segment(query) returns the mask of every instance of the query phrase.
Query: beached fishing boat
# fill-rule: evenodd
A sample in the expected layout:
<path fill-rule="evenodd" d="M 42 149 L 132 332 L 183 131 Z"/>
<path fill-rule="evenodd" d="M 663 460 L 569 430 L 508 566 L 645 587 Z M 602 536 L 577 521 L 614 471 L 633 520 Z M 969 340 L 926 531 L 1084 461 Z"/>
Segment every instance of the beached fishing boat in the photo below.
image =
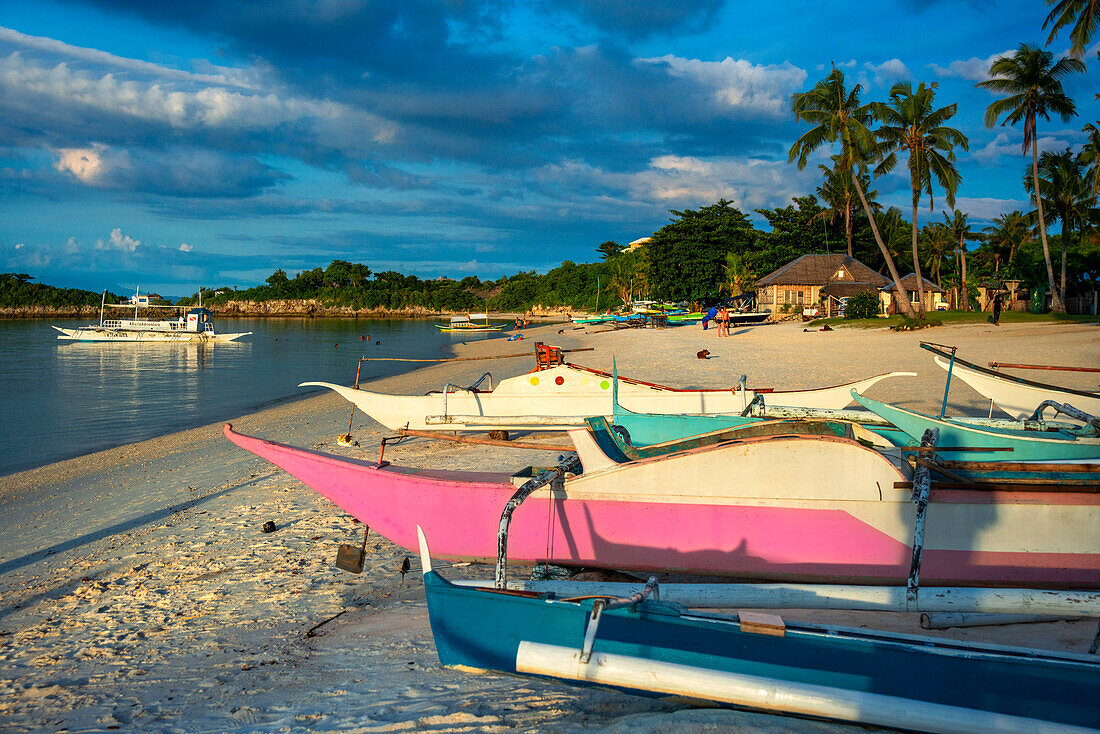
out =
<path fill-rule="evenodd" d="M 1039 405 L 1048 400 L 1065 403 L 1094 416 L 1100 415 L 1100 393 L 1078 390 L 1051 385 L 1000 372 L 970 363 L 935 345 L 922 343 L 921 347 L 933 353 L 936 364 L 971 387 L 977 392 L 993 401 L 994 405 L 1015 418 L 1030 419 Z"/>
<path fill-rule="evenodd" d="M 880 584 L 896 584 L 909 578 L 916 518 L 909 465 L 845 437 L 787 435 L 731 441 L 623 464 L 604 463 L 530 495 L 514 513 L 508 554 L 512 560 L 642 571 L 678 571 L 771 580 Z M 922 583 L 953 586 L 992 585 L 1067 588 L 1100 588 L 1100 494 L 1068 488 L 1040 492 L 1001 486 L 995 491 L 932 491 L 923 548 Z M 535 471 L 529 468 L 514 474 L 417 470 L 334 456 L 239 434 L 227 426 L 224 433 L 232 442 L 282 468 L 384 536 L 408 549 L 416 546 L 410 518 L 419 518 L 448 559 L 483 562 L 497 559 L 496 534 L 503 506 Z"/>
<path fill-rule="evenodd" d="M 444 332 L 469 332 L 473 333 L 482 332 L 497 332 L 503 330 L 507 323 L 491 324 L 487 313 L 472 313 L 451 317 L 447 324 L 435 324 L 436 328 Z"/>
<path fill-rule="evenodd" d="M 564 427 L 583 425 L 584 419 L 591 416 L 610 416 L 613 412 L 613 376 L 606 372 L 576 365 L 564 364 L 503 380 L 491 391 L 450 386 L 427 395 L 387 395 L 324 382 L 304 382 L 299 386 L 321 386 L 335 391 L 375 420 L 390 429 L 487 431 L 494 430 L 560 430 Z M 884 379 L 915 374 L 907 372 L 890 372 L 843 385 L 808 390 L 791 391 L 744 387 L 696 390 L 680 389 L 618 376 L 618 401 L 631 411 L 696 415 L 736 413 L 744 409 L 758 395 L 766 395 L 770 404 L 816 408 L 842 408 L 851 402 L 851 390 L 864 391 Z"/>
<path fill-rule="evenodd" d="M 915 440 L 919 440 L 926 430 L 938 427 L 941 445 L 955 447 L 986 448 L 991 451 L 936 452 L 940 458 L 951 460 L 990 461 L 1008 460 L 1019 462 L 1100 462 L 1100 433 L 1095 426 L 1072 427 L 1062 424 L 1056 427 L 1049 426 L 1041 421 L 1027 421 L 1028 427 L 1021 429 L 992 427 L 987 425 L 933 416 L 867 398 L 853 391 L 853 398 L 861 405 L 901 429 Z M 1010 457 L 998 450 L 1011 449 Z"/>
<path fill-rule="evenodd" d="M 100 323 L 72 329 L 51 326 L 60 333 L 58 340 L 92 342 L 230 342 L 252 333 L 219 333 L 214 329 L 212 312 L 200 306 L 192 309 L 175 319 L 147 320 L 137 318 L 139 305 L 136 299 L 133 307 L 135 311 L 133 319 L 104 319 L 104 307 L 130 308 L 131 304 L 115 305 L 101 304 Z M 140 303 L 140 308 L 177 308 L 170 306 L 149 305 L 147 301 Z"/>
<path fill-rule="evenodd" d="M 650 695 L 683 697 L 781 714 L 825 718 L 907 730 L 964 732 L 987 731 L 1041 732 L 1091 730 L 1100 720 L 1100 662 L 1094 657 L 833 626 L 791 622 L 778 616 L 743 611 L 735 616 L 693 613 L 677 603 L 660 601 L 655 583 L 628 599 L 591 598 L 558 599 L 550 595 L 456 586 L 434 571 L 424 535 L 417 527 L 428 611 L 439 660 L 445 666 L 472 672 L 488 670 L 618 688 Z"/>

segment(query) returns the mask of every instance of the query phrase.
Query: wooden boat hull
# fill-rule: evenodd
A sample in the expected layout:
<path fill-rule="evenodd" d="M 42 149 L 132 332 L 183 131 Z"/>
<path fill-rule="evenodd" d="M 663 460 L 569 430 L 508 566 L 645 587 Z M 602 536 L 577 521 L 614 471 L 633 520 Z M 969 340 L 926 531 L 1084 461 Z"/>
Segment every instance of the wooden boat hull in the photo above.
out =
<path fill-rule="evenodd" d="M 424 580 L 430 624 L 441 664 L 468 671 L 490 670 L 508 673 L 532 673 L 551 679 L 602 684 L 654 695 L 677 695 L 775 712 L 824 717 L 897 728 L 951 731 L 1052 731 L 1058 727 L 1093 727 L 1097 722 L 1097 703 L 1100 698 L 1100 662 L 1084 657 L 853 629 L 802 624 L 770 619 L 760 626 L 746 612 L 738 616 L 698 615 L 670 602 L 646 601 L 600 612 L 588 661 L 575 654 L 570 665 L 555 670 L 548 659 L 554 648 L 582 651 L 594 600 L 567 601 L 451 585 L 424 560 Z M 631 677 L 599 677 L 616 663 L 624 664 L 646 682 L 631 682 Z M 696 685 L 680 688 L 685 679 Z"/>
<path fill-rule="evenodd" d="M 934 356 L 935 363 L 945 370 L 951 369 L 952 378 L 956 377 L 990 400 L 999 408 L 1015 418 L 1020 419 L 1030 418 L 1038 406 L 1046 400 L 1053 400 L 1060 403 L 1067 403 L 1078 409 L 1095 416 L 1100 416 L 1100 394 L 1057 387 L 998 372 L 969 363 L 956 357 L 952 366 L 950 360 L 942 356 Z"/>
<path fill-rule="evenodd" d="M 787 436 L 734 442 L 592 471 L 567 480 L 563 490 L 539 489 L 515 511 L 510 532 L 509 557 L 517 561 L 649 571 L 679 571 L 757 579 L 897 584 L 908 578 L 915 512 L 908 489 L 894 488 L 908 479 L 907 473 L 876 451 L 843 438 Z M 921 573 L 922 584 L 955 586 L 982 585 L 1071 588 L 1100 588 L 1100 495 L 1080 492 L 997 492 L 933 491 Z M 413 470 L 337 457 L 238 434 L 225 427 L 229 440 L 281 467 L 395 543 L 415 548 L 412 518 L 419 518 L 445 558 L 482 562 L 496 559 L 496 533 L 502 509 L 516 489 L 509 475 Z"/>
<path fill-rule="evenodd" d="M 56 338 L 63 340 L 86 342 L 161 342 L 184 343 L 207 342 L 230 342 L 252 333 L 250 332 L 234 333 L 140 330 L 114 329 L 94 326 L 72 329 L 53 326 L 61 334 Z"/>
<path fill-rule="evenodd" d="M 605 372 L 567 364 L 502 380 L 492 392 L 464 390 L 418 396 L 386 395 L 323 382 L 304 382 L 300 386 L 323 386 L 338 393 L 376 421 L 393 430 L 404 428 L 419 430 L 560 430 L 564 426 L 582 425 L 584 417 L 609 416 L 614 412 L 613 390 L 615 378 Z M 851 390 L 864 391 L 883 379 L 914 373 L 893 372 L 838 386 L 798 391 L 780 391 L 749 388 L 743 392 L 729 389 L 681 390 L 618 377 L 618 404 L 636 412 L 673 413 L 694 415 L 738 413 L 760 393 L 770 404 L 814 408 L 842 408 L 852 401 Z"/>
<path fill-rule="evenodd" d="M 939 418 L 866 398 L 853 391 L 853 397 L 864 407 L 890 422 L 918 441 L 928 428 L 939 428 L 939 444 L 945 446 L 997 449 L 1012 448 L 1011 452 L 994 451 L 938 452 L 940 457 L 948 460 L 1038 462 L 1069 461 L 1074 462 L 1100 462 L 1100 437 L 1077 437 L 1064 430 L 1045 432 L 987 428 L 983 426 Z"/>

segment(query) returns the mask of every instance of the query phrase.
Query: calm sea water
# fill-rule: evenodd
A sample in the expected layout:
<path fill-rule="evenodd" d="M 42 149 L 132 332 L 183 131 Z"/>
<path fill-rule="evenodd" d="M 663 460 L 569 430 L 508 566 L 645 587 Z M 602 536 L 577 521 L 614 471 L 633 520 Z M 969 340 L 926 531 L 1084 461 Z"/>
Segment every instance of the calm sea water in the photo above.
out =
<path fill-rule="evenodd" d="M 61 342 L 50 325 L 77 327 L 91 321 L 0 320 L 0 475 L 233 417 L 271 403 L 311 393 L 296 386 L 301 381 L 316 380 L 352 384 L 359 355 L 423 358 L 448 356 L 441 351 L 449 344 L 481 338 L 502 338 L 509 335 L 455 335 L 439 332 L 430 321 L 410 320 L 216 318 L 215 327 L 221 332 L 254 332 L 238 342 L 211 344 L 113 344 Z M 420 363 L 364 362 L 362 381 L 415 369 Z M 369 343 L 359 337 L 370 335 Z"/>

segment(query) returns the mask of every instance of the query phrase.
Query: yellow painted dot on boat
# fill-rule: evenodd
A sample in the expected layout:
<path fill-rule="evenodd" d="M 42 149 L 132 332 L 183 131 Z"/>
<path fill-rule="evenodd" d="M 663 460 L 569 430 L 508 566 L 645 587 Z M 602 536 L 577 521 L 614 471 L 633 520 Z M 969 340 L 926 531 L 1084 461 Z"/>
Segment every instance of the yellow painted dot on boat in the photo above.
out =
<path fill-rule="evenodd" d="M 536 376 L 532 376 L 530 379 L 530 384 L 533 386 L 537 386 L 539 383 L 539 378 Z"/>
<path fill-rule="evenodd" d="M 605 390 L 609 388 L 610 384 L 607 380 L 603 380 L 600 384 L 601 389 Z"/>
<path fill-rule="evenodd" d="M 585 376 L 581 378 L 581 384 L 585 386 L 589 385 L 589 377 Z"/>

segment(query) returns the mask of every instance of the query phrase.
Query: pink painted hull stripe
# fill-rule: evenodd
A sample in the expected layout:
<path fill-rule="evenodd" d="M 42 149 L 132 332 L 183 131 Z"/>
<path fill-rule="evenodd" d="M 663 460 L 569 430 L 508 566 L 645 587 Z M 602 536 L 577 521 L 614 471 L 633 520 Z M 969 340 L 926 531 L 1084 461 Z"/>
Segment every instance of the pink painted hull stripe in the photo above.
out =
<path fill-rule="evenodd" d="M 775 507 L 549 499 L 535 495 L 522 504 L 512 519 L 509 548 L 510 559 L 649 571 L 683 571 L 754 578 L 867 583 L 898 583 L 907 576 L 911 555 L 909 546 L 886 535 L 842 510 Z M 432 551 L 441 558 L 478 561 L 496 560 L 496 533 L 501 511 L 516 489 L 499 474 L 466 475 L 467 482 L 448 480 L 322 454 L 238 434 L 226 427 L 225 434 L 232 442 L 276 464 L 390 540 L 410 550 L 418 547 L 414 528 L 419 523 L 432 540 Z M 974 552 L 927 549 L 922 563 L 921 578 L 925 585 L 1007 585 L 1100 588 L 1100 555 L 1081 553 Z"/>

